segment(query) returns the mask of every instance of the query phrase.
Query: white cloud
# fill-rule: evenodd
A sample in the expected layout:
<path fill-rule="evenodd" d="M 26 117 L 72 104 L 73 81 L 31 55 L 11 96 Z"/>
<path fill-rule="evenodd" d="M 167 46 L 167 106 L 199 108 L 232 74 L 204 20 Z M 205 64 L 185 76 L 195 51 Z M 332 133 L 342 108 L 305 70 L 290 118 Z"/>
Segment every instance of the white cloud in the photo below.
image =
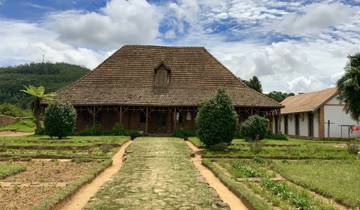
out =
<path fill-rule="evenodd" d="M 290 34 L 298 35 L 303 34 L 315 34 L 323 32 L 331 27 L 329 26 L 335 27 L 341 24 L 348 23 L 356 12 L 356 9 L 350 7 L 340 3 L 334 3 L 328 4 L 320 3 L 316 3 L 305 7 L 300 12 L 296 13 L 291 13 L 285 16 L 280 20 L 271 23 L 271 27 L 275 30 L 283 33 Z"/>
<path fill-rule="evenodd" d="M 22 22 L 14 21 L 0 20 L 0 35 L 2 38 L 2 43 L 0 46 L 0 65 L 4 66 L 22 63 L 37 62 L 41 62 L 43 58 L 47 61 L 56 62 L 67 62 L 82 65 L 91 68 L 95 67 L 104 57 L 104 53 L 97 53 L 90 49 L 74 47 L 70 45 L 57 40 L 57 34 L 51 31 L 41 28 L 39 25 Z"/>
<path fill-rule="evenodd" d="M 156 7 L 150 4 L 145 0 L 134 0 L 130 1 L 122 0 L 112 0 L 106 4 L 106 6 L 99 11 L 101 12 L 87 12 L 75 10 L 51 13 L 46 20 L 46 27 L 50 30 L 54 31 L 59 35 L 59 39 L 72 45 L 99 48 L 105 48 L 112 49 L 121 45 L 122 44 L 138 44 L 152 42 L 158 35 L 159 22 L 161 19 L 161 13 L 157 13 Z"/>

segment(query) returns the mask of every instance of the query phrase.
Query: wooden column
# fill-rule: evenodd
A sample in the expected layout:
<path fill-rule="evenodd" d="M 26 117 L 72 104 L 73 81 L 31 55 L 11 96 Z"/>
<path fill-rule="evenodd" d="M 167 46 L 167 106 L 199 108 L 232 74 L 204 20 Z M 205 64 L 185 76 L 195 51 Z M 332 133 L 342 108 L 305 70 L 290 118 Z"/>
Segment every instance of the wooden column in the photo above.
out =
<path fill-rule="evenodd" d="M 176 108 L 174 108 L 173 117 L 173 131 L 175 132 L 177 128 L 177 121 L 176 117 L 177 113 L 176 112 Z"/>
<path fill-rule="evenodd" d="M 324 106 L 321 106 L 319 110 L 319 116 L 318 114 L 319 120 L 318 118 L 319 126 L 318 124 L 319 128 L 319 132 L 318 136 L 321 140 L 322 139 L 325 137 L 325 132 L 324 125 L 325 127 L 324 116 Z"/>
<path fill-rule="evenodd" d="M 149 108 L 148 107 L 144 108 L 146 109 L 145 118 L 145 134 L 148 134 L 148 126 L 149 112 Z"/>

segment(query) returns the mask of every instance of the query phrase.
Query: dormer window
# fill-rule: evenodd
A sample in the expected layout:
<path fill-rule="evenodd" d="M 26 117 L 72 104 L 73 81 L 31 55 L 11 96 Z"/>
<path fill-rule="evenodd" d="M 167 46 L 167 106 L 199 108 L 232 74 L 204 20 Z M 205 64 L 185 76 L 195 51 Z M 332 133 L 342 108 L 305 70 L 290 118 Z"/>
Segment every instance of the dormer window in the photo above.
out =
<path fill-rule="evenodd" d="M 159 93 L 162 93 L 167 92 L 168 87 L 170 83 L 171 72 L 169 68 L 162 63 L 154 70 L 154 90 Z"/>

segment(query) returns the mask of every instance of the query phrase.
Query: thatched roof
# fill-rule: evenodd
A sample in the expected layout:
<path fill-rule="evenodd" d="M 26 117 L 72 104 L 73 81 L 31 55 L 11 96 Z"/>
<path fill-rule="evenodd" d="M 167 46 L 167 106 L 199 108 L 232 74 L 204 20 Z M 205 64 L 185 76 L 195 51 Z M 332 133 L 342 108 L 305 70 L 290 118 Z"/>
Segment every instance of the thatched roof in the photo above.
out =
<path fill-rule="evenodd" d="M 174 47 L 154 46 L 128 45 L 122 47 L 87 75 L 72 84 L 57 92 L 57 98 L 63 101 L 67 101 L 75 105 L 141 105 L 164 106 L 196 106 L 205 100 L 213 96 L 217 89 L 222 88 L 230 95 L 235 106 L 279 107 L 282 107 L 276 101 L 249 88 L 245 84 L 218 61 L 203 47 Z M 154 89 L 154 79 L 155 69 L 162 65 L 170 70 L 171 76 L 167 91 L 162 93 L 157 93 Z"/>
<path fill-rule="evenodd" d="M 315 111 L 321 106 L 338 93 L 336 87 L 332 87 L 334 88 L 329 88 L 319 91 L 301 94 L 293 96 L 288 97 L 281 102 L 281 104 L 285 106 L 285 107 L 281 109 L 281 114 L 297 113 L 302 112 L 311 112 Z"/>

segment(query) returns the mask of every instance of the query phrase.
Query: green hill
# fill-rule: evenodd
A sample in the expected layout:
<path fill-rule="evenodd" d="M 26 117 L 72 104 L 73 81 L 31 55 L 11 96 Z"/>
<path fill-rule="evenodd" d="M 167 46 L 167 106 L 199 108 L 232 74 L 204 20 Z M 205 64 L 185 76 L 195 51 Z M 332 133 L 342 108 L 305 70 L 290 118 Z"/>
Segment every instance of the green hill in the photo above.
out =
<path fill-rule="evenodd" d="M 0 103 L 9 103 L 14 104 L 22 108 L 29 108 L 31 97 L 19 91 L 24 88 L 24 85 L 44 86 L 47 92 L 53 92 L 78 79 L 89 72 L 89 69 L 80 66 L 63 63 L 32 63 L 10 67 L 0 67 Z"/>

